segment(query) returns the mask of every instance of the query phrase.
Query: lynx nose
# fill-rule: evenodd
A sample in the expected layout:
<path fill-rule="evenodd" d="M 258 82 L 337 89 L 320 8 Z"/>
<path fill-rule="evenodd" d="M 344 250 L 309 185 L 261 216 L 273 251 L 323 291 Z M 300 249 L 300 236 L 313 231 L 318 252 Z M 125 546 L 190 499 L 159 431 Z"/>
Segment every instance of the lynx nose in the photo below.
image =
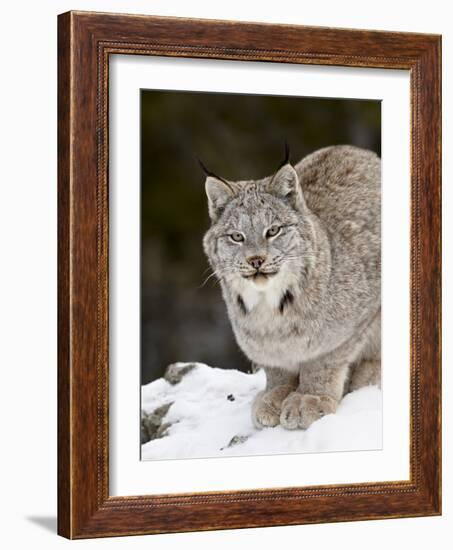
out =
<path fill-rule="evenodd" d="M 265 257 L 261 256 L 251 256 L 246 259 L 247 263 L 248 263 L 254 268 L 258 270 L 262 265 L 265 261 Z"/>

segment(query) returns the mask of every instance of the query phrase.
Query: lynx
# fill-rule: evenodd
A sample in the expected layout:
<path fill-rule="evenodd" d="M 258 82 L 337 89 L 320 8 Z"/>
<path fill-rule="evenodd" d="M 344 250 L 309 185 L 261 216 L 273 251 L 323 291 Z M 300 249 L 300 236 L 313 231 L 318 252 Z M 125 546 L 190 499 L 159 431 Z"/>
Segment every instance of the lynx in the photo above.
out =
<path fill-rule="evenodd" d="M 328 146 L 309 155 L 293 166 L 287 150 L 285 160 L 274 174 L 263 179 L 244 181 L 228 181 L 206 170 L 206 189 L 211 226 L 204 236 L 203 245 L 210 264 L 219 281 L 237 343 L 252 363 L 266 372 L 266 388 L 255 397 L 251 411 L 254 424 L 259 428 L 280 425 L 287 429 L 305 429 L 322 416 L 333 413 L 344 395 L 363 386 L 380 383 L 380 284 L 381 262 L 380 226 L 380 158 L 374 153 L 354 146 Z"/>

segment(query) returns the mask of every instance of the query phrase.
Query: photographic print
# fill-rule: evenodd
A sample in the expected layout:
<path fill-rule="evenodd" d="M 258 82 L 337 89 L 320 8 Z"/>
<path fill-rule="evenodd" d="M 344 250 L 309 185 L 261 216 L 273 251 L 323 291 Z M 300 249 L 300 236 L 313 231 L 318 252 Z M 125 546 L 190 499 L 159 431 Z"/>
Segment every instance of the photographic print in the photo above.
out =
<path fill-rule="evenodd" d="M 141 89 L 141 459 L 153 460 L 381 449 L 382 443 L 381 335 L 381 101 L 172 91 Z"/>
<path fill-rule="evenodd" d="M 441 118 L 441 39 L 440 35 L 83 12 L 68 12 L 58 17 L 58 532 L 67 539 L 439 515 L 441 511 Z"/>

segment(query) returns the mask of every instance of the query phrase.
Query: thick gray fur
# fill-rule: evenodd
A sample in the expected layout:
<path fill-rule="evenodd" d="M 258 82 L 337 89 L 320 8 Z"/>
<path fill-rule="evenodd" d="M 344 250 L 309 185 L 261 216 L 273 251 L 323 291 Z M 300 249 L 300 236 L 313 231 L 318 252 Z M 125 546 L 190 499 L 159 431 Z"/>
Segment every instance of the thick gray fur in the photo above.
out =
<path fill-rule="evenodd" d="M 366 385 L 380 383 L 380 303 L 381 239 L 380 159 L 375 153 L 351 146 L 331 146 L 310 154 L 293 167 L 288 162 L 273 175 L 259 180 L 228 182 L 210 175 L 205 182 L 212 225 L 202 240 L 212 269 L 219 280 L 235 336 L 241 349 L 256 366 L 264 368 L 267 378 L 266 390 L 257 395 L 252 407 L 253 420 L 257 427 L 281 425 L 287 429 L 306 428 L 321 416 L 334 412 L 345 393 Z M 251 256 L 265 259 L 259 270 L 265 275 L 252 276 L 256 269 L 249 264 Z M 265 232 L 272 227 L 282 227 L 277 235 L 269 238 Z M 233 235 L 244 240 L 234 242 Z"/>

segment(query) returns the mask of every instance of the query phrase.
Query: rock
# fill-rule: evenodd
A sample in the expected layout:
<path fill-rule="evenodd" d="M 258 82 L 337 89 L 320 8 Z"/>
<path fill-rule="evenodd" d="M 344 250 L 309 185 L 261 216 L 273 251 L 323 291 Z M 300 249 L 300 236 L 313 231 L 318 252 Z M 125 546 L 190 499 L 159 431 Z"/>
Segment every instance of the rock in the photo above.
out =
<path fill-rule="evenodd" d="M 168 435 L 168 430 L 171 426 L 172 424 L 168 422 L 160 425 L 160 426 L 156 433 L 156 437 L 153 439 L 156 439 L 164 437 Z"/>
<path fill-rule="evenodd" d="M 163 378 L 173 385 L 179 383 L 186 374 L 193 370 L 197 365 L 193 363 L 185 364 L 181 365 L 180 363 L 175 363 L 169 365 L 166 370 Z"/>
<path fill-rule="evenodd" d="M 241 444 L 248 440 L 249 436 L 245 435 L 235 435 L 230 441 L 226 447 L 221 448 L 221 450 L 232 447 L 236 445 Z"/>
<path fill-rule="evenodd" d="M 162 423 L 163 420 L 173 402 L 170 402 L 159 407 L 149 414 L 143 411 L 141 414 L 141 445 L 151 440 L 163 437 L 167 434 L 168 428 L 172 425 L 169 423 Z"/>

